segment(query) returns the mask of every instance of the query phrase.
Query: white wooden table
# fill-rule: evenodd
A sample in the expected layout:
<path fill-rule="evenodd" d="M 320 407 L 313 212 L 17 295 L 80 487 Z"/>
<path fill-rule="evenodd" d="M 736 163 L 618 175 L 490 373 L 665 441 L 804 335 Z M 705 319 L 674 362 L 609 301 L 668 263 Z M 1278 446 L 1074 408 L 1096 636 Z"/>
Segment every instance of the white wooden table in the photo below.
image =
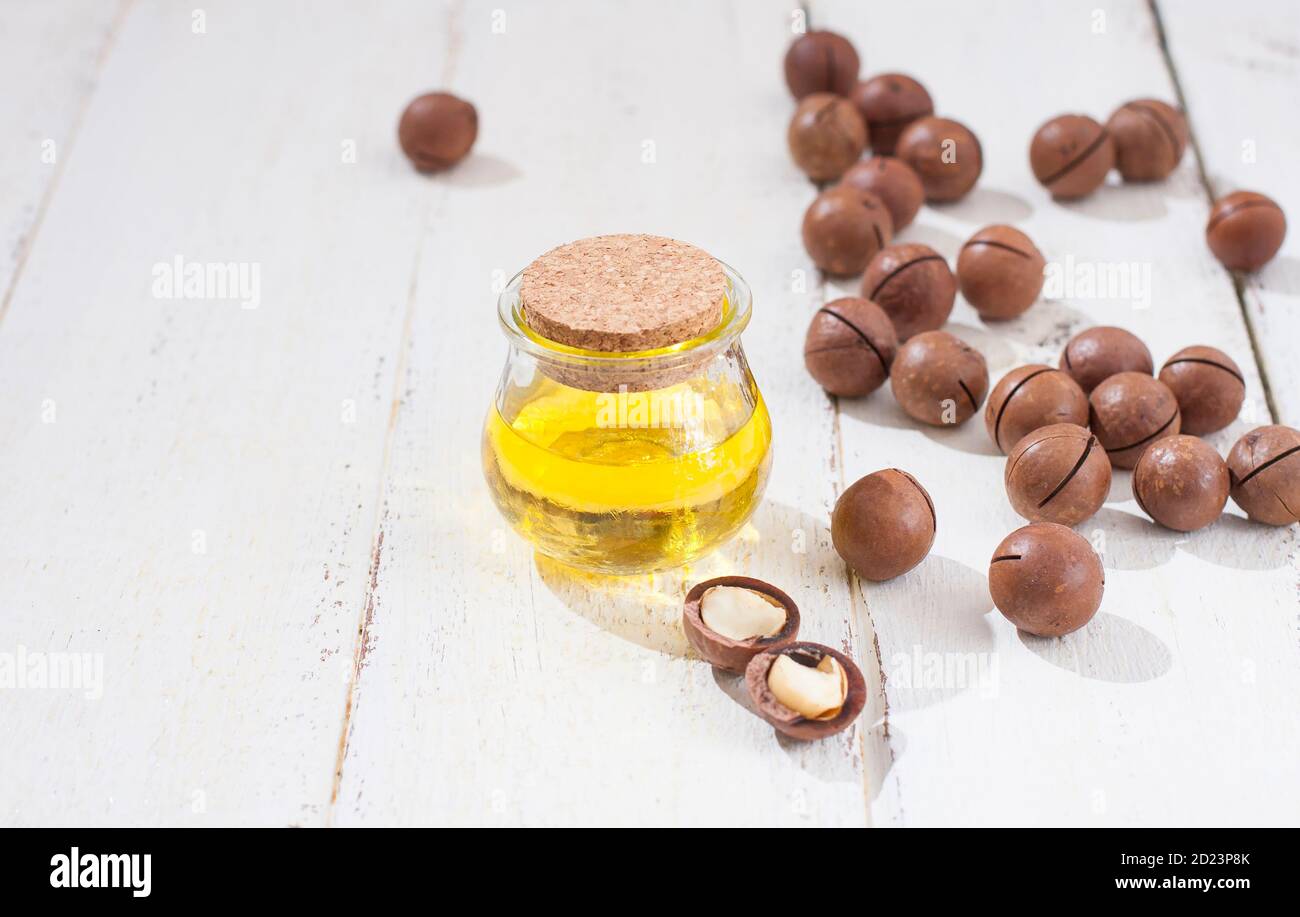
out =
<path fill-rule="evenodd" d="M 789 0 L 439 3 L 133 2 L 4 0 L 0 8 L 0 292 L 0 672 L 1 824 L 562 825 L 1263 824 L 1300 820 L 1300 546 L 1296 532 L 1248 525 L 1237 510 L 1193 536 L 1156 529 L 1138 510 L 1121 471 L 1106 508 L 1081 530 L 1103 547 L 1108 581 L 1103 611 L 1084 631 L 1052 642 L 1023 637 L 991 607 L 985 572 L 994 545 L 1018 524 L 980 423 L 937 433 L 908 423 L 887 394 L 835 406 L 804 373 L 798 344 L 816 304 L 852 288 L 822 284 L 799 244 L 798 222 L 813 193 L 784 150 L 790 102 L 780 68 L 797 14 Z M 871 3 L 813 0 L 808 17 L 855 40 L 867 74 L 901 68 L 927 83 L 939 108 L 981 134 L 987 169 L 966 201 L 924 211 L 904 234 L 950 255 L 981 224 L 1014 221 L 1057 263 L 1136 266 L 1147 295 L 1055 295 L 1012 324 L 988 327 L 959 299 L 951 328 L 984 351 L 995 379 L 1018 362 L 1054 358 L 1069 335 L 1093 323 L 1122 324 L 1147 339 L 1158 362 L 1185 344 L 1216 343 L 1242 364 L 1249 387 L 1247 416 L 1210 440 L 1223 452 L 1251 425 L 1300 421 L 1300 231 L 1271 265 L 1238 290 L 1202 242 L 1210 190 L 1261 189 L 1300 220 L 1295 101 L 1300 84 L 1300 11 L 1284 0 L 1160 3 L 1159 19 L 1144 2 Z M 581 579 L 539 559 L 495 515 L 480 474 L 478 434 L 504 355 L 493 288 L 544 249 L 579 236 L 630 230 L 682 237 L 737 266 L 756 290 L 746 348 L 773 413 L 777 453 L 766 503 L 739 540 L 686 572 L 624 581 Z M 805 637 L 851 648 L 872 685 L 869 707 L 854 730 L 818 744 L 788 744 L 748 710 L 742 685 L 692 657 L 678 624 L 688 584 L 727 571 L 777 582 L 802 604 Z M 1183 94 L 1196 147 L 1166 184 L 1107 188 L 1082 204 L 1057 205 L 1032 181 L 1025 150 L 1035 126 L 1063 110 L 1106 115 L 1130 98 Z M 931 490 L 941 523 L 932 555 L 907 577 L 879 586 L 852 581 L 829 545 L 828 510 L 846 482 L 891 464 L 908 468 Z M 472 158 L 442 177 L 416 176 L 395 146 L 395 120 L 411 95 L 447 87 L 477 104 L 483 126 Z M 156 296 L 154 269 L 182 263 L 243 263 L 259 271 L 256 300 Z"/>

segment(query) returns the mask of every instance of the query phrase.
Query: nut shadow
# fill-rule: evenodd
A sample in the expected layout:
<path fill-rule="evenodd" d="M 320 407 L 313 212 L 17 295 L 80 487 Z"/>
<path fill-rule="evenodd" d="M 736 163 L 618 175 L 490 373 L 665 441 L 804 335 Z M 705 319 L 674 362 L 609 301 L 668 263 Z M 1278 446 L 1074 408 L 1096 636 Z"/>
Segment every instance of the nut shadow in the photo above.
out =
<path fill-rule="evenodd" d="M 1143 515 L 1104 507 L 1094 516 L 1074 528 L 1098 548 L 1098 535 L 1101 539 L 1100 555 L 1105 569 L 1121 571 L 1150 570 L 1165 564 L 1174 557 L 1179 539 L 1186 536 L 1155 525 Z"/>
<path fill-rule="evenodd" d="M 1291 558 L 1300 548 L 1300 537 L 1294 527 L 1282 530 L 1254 523 L 1231 511 L 1231 506 L 1211 525 L 1191 533 L 1173 531 L 1157 524 L 1142 515 L 1103 507 L 1096 516 L 1075 528 L 1091 540 L 1099 531 L 1104 537 L 1103 566 L 1113 570 L 1148 570 L 1168 563 L 1180 549 L 1209 563 L 1228 569 L 1262 571 L 1280 569 L 1291 563 Z"/>
<path fill-rule="evenodd" d="M 1208 527 L 1188 535 L 1180 547 L 1199 559 L 1229 569 L 1262 571 L 1279 569 L 1291 565 L 1293 556 L 1300 552 L 1300 535 L 1295 525 L 1283 528 L 1275 527 L 1253 522 L 1233 512 L 1226 511 L 1221 517 Z"/>
<path fill-rule="evenodd" d="M 1300 295 L 1300 258 L 1285 254 L 1277 256 L 1256 274 L 1246 275 L 1248 284 L 1261 290 L 1280 293 L 1284 295 L 1295 296 Z"/>
<path fill-rule="evenodd" d="M 433 174 L 430 178 L 455 186 L 466 188 L 502 186 L 522 177 L 523 173 L 510 162 L 490 154 L 472 154 L 463 161 L 444 173 Z"/>
<path fill-rule="evenodd" d="M 1087 679 L 1112 683 L 1131 684 L 1153 681 L 1168 673 L 1172 666 L 1173 657 L 1169 647 L 1155 634 L 1135 623 L 1106 612 L 1099 612 L 1084 628 L 1059 638 L 1037 637 L 1021 631 L 1017 632 L 1023 645 L 1049 664 Z"/>
<path fill-rule="evenodd" d="M 1168 212 L 1162 190 L 1156 185 L 1133 184 L 1125 185 L 1118 183 L 1117 177 L 1113 177 L 1092 194 L 1080 200 L 1068 201 L 1053 201 L 1054 205 L 1059 206 L 1087 218 L 1111 222 L 1138 222 L 1162 219 Z"/>
<path fill-rule="evenodd" d="M 994 608 L 985 574 L 944 556 L 932 554 L 917 567 L 902 576 L 884 583 L 859 582 L 859 588 L 878 639 L 890 711 L 906 711 L 924 708 L 969 690 L 995 690 L 996 670 L 994 631 L 986 615 Z"/>
<path fill-rule="evenodd" d="M 1007 321 L 982 323 L 985 334 L 996 339 L 1007 351 L 1010 359 L 1016 359 L 1016 353 L 1023 355 L 1022 363 L 1039 362 L 1056 367 L 1061 353 L 1071 337 L 1083 328 L 1094 323 L 1090 317 L 1065 301 L 1041 298 L 1028 311 L 1016 318 Z M 1008 342 L 1014 343 L 1015 349 Z"/>
<path fill-rule="evenodd" d="M 958 201 L 939 204 L 930 204 L 936 211 L 965 222 L 982 226 L 998 223 L 1012 224 L 1028 219 L 1033 213 L 1033 206 L 1027 200 L 1009 192 L 978 185 Z"/>
<path fill-rule="evenodd" d="M 951 233 L 933 226 L 913 222 L 896 237 L 894 242 L 917 243 L 928 245 L 951 262 L 953 262 L 965 240 Z M 949 265 L 955 268 L 955 264 Z"/>

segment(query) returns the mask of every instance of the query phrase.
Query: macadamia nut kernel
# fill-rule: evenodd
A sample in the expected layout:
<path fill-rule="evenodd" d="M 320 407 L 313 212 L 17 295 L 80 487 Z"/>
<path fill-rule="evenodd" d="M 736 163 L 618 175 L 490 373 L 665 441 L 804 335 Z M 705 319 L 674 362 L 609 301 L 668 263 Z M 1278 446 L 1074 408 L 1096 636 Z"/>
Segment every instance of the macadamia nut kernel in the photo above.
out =
<path fill-rule="evenodd" d="M 787 655 L 781 654 L 774 660 L 768 675 L 768 686 L 778 701 L 808 719 L 829 720 L 838 715 L 843 706 L 848 690 L 847 678 L 843 668 L 833 656 L 825 655 L 815 667 L 804 665 Z"/>
<path fill-rule="evenodd" d="M 777 635 L 785 625 L 787 618 L 786 609 L 774 599 L 753 590 L 734 586 L 716 586 L 707 590 L 701 598 L 700 611 L 705 625 L 715 632 L 730 639 L 739 641 Z"/>

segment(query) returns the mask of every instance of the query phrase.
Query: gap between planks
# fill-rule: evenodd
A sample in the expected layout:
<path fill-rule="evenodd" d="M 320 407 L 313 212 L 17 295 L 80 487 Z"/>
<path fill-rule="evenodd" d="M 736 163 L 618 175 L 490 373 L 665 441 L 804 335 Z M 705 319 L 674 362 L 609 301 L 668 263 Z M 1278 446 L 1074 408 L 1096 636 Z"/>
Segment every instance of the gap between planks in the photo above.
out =
<path fill-rule="evenodd" d="M 887 677 L 874 620 L 857 574 L 846 563 L 845 571 L 850 603 L 847 623 L 850 642 L 859 649 L 858 656 L 864 657 L 865 637 L 870 636 L 870 651 L 874 666 L 880 698 L 880 722 L 884 750 L 889 757 L 885 773 L 881 775 L 881 785 L 892 770 L 896 757 L 890 735 L 889 722 L 890 709 L 886 685 Z M 872 787 L 874 760 L 868 750 L 869 734 L 873 725 L 860 721 L 857 726 L 866 827 L 875 827 Z M 832 417 L 832 461 L 835 472 L 833 481 L 836 501 L 846 488 L 845 457 L 842 440 L 840 400 L 838 396 L 828 396 Z M 826 305 L 829 290 L 826 272 L 817 269 L 818 289 L 815 299 Z M 801 0 L 799 7 L 803 14 L 805 29 L 810 32 L 815 28 L 809 0 Z M 869 634 L 859 639 L 857 623 L 860 603 Z M 823 189 L 811 180 L 809 184 L 815 195 Z M 896 808 L 897 816 L 902 819 L 901 793 Z"/>
<path fill-rule="evenodd" d="M 1207 206 L 1212 208 L 1216 199 L 1215 192 L 1209 178 L 1185 92 L 1168 44 L 1168 38 L 1160 12 L 1158 0 L 1147 0 L 1147 6 L 1151 16 L 1159 50 L 1177 97 L 1177 101 L 1184 114 L 1188 129 L 1189 143 L 1195 159 L 1197 174 L 1207 199 Z M 1253 355 L 1271 422 L 1276 423 L 1281 416 L 1274 401 L 1267 361 L 1257 338 L 1256 329 L 1246 302 L 1245 293 L 1246 280 L 1236 272 L 1228 271 Z"/>
<path fill-rule="evenodd" d="M 387 502 L 385 498 L 390 460 L 402 399 L 402 392 L 413 325 L 418 281 L 428 229 L 430 208 L 427 203 L 422 209 L 416 248 L 412 266 L 406 306 L 394 369 L 391 405 L 386 427 L 377 479 L 367 581 L 358 617 L 355 642 L 338 743 L 325 826 L 332 826 L 346 758 L 356 695 L 369 644 L 383 547 Z"/>
<path fill-rule="evenodd" d="M 59 186 L 69 158 L 78 138 L 83 122 L 99 86 L 105 67 L 128 15 L 136 0 L 120 0 L 117 11 L 110 24 L 95 60 L 92 82 L 85 92 L 71 124 L 61 154 L 56 154 L 55 171 L 39 201 L 35 215 L 21 242 L 12 277 L 0 303 L 0 324 L 4 321 L 24 272 L 25 267 L 56 191 Z"/>

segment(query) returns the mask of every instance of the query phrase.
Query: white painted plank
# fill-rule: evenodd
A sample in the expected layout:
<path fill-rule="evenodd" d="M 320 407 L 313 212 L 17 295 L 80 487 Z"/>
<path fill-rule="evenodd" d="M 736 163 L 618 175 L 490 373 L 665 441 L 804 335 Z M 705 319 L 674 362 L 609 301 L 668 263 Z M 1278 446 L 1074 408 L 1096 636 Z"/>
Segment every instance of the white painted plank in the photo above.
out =
<path fill-rule="evenodd" d="M 748 710 L 739 678 L 718 675 L 689 652 L 679 624 L 682 596 L 691 583 L 721 573 L 750 573 L 780 584 L 802 604 L 805 638 L 870 649 L 870 636 L 853 630 L 846 576 L 829 546 L 826 517 L 833 496 L 832 417 L 823 395 L 804 386 L 798 345 L 818 292 L 791 293 L 792 271 L 810 268 L 793 234 L 812 190 L 789 166 L 783 138 L 790 105 L 779 75 L 791 17 L 788 4 L 584 3 L 510 7 L 503 35 L 490 32 L 492 3 L 471 4 L 462 19 L 452 86 L 479 105 L 483 130 L 473 160 L 426 192 L 441 198 L 426 234 L 411 349 L 385 497 L 384 544 L 363 672 L 358 687 L 334 823 L 571 824 L 863 824 L 871 785 L 861 759 L 880 750 L 870 719 L 832 741 L 802 746 L 786 743 Z M 768 499 L 749 530 L 731 546 L 684 572 L 623 581 L 580 579 L 534 556 L 496 517 L 482 479 L 477 439 L 506 350 L 494 313 L 493 275 L 507 276 L 556 243 L 603 232 L 657 232 L 695 242 L 737 267 L 755 287 L 755 317 L 744 341 L 772 410 L 778 445 Z M 792 553 L 796 528 L 808 536 L 807 554 Z M 642 162 L 646 142 L 654 143 L 655 162 Z"/>
<path fill-rule="evenodd" d="M 1290 114 L 1300 82 L 1300 7 L 1284 0 L 1258 0 L 1233 5 L 1230 27 L 1225 28 L 1222 7 L 1198 0 L 1160 5 L 1169 49 L 1187 104 L 1213 193 L 1217 197 L 1238 189 L 1259 190 L 1280 203 L 1291 222 L 1290 232 L 1276 259 L 1260 271 L 1244 278 L 1242 293 L 1279 422 L 1300 427 L 1300 372 L 1294 348 L 1300 337 L 1300 185 L 1295 178 L 1296 149 L 1300 147 L 1300 126 Z"/>
<path fill-rule="evenodd" d="M 78 690 L 7 691 L 0 707 L 0 734 L 16 738 L 0 790 L 0 823 L 320 824 L 329 801 L 378 507 L 383 452 L 422 216 L 430 202 L 393 143 L 395 119 L 410 92 L 437 77 L 446 39 L 444 11 L 430 5 L 264 4 L 251 0 L 208 8 L 205 33 L 195 34 L 190 7 L 160 2 L 136 4 L 123 25 L 0 332 L 1 441 L 0 552 L 0 651 L 91 653 L 103 663 L 103 698 L 87 701 Z M 260 303 L 252 310 L 233 300 L 167 300 L 152 296 L 153 266 L 178 256 L 194 262 L 251 262 L 260 266 Z M 357 163 L 343 161 L 347 140 L 356 141 Z"/>
<path fill-rule="evenodd" d="M 1105 543 L 1107 593 L 1099 617 L 1082 632 L 1055 642 L 1023 638 L 993 609 L 987 592 L 986 565 L 999 539 L 1021 523 L 1002 493 L 1003 458 L 993 454 L 978 418 L 956 431 L 921 431 L 883 394 L 842 407 L 841 423 L 847 478 L 893 464 L 909 469 L 931 490 L 941 524 L 933 553 L 921 567 L 898 581 L 862 589 L 882 646 L 900 791 L 894 802 L 904 824 L 1292 824 L 1300 815 L 1300 788 L 1294 780 L 1300 733 L 1296 711 L 1300 650 L 1295 637 L 1297 531 L 1248 526 L 1235 512 L 1205 531 L 1184 537 L 1147 523 L 1130 496 L 1128 472 L 1118 472 L 1110 503 L 1080 531 Z M 988 222 L 1015 222 L 1031 235 L 1050 260 L 1110 264 L 1136 261 L 1150 270 L 1150 307 L 1134 308 L 1129 297 L 1058 296 L 1007 326 L 985 325 L 959 300 L 951 328 L 985 352 L 994 380 L 1018 363 L 1054 359 L 1070 334 L 1091 324 L 1120 324 L 1147 339 L 1158 362 L 1185 344 L 1215 342 L 1243 365 L 1252 398 L 1263 394 L 1233 290 L 1201 239 L 1207 205 L 1190 157 L 1166 183 L 1148 187 L 1108 187 L 1081 204 L 1057 205 L 1034 182 L 1027 163 L 1028 142 L 1038 124 L 1063 111 L 1084 111 L 1102 119 L 1129 97 L 1174 97 L 1148 10 L 1141 3 L 863 4 L 819 1 L 811 9 L 816 26 L 839 29 L 857 42 L 868 73 L 902 69 L 928 85 L 939 111 L 970 124 L 982 138 L 987 168 L 976 191 L 960 204 L 926 209 L 902 238 L 929 242 L 951 258 L 967 235 Z M 979 667 L 927 683 L 926 676 L 944 663 Z M 1240 422 L 1210 439 L 1222 451 L 1249 425 Z"/>
<path fill-rule="evenodd" d="M 8 3 L 0 20 L 0 85 L 10 88 L 0 95 L 0 122 L 7 140 L 0 148 L 0 320 L 8 303 L 15 277 L 26 256 L 64 162 L 74 146 L 84 108 L 92 94 L 103 58 L 108 52 L 123 5 L 95 0 L 77 0 L 60 4 Z"/>

